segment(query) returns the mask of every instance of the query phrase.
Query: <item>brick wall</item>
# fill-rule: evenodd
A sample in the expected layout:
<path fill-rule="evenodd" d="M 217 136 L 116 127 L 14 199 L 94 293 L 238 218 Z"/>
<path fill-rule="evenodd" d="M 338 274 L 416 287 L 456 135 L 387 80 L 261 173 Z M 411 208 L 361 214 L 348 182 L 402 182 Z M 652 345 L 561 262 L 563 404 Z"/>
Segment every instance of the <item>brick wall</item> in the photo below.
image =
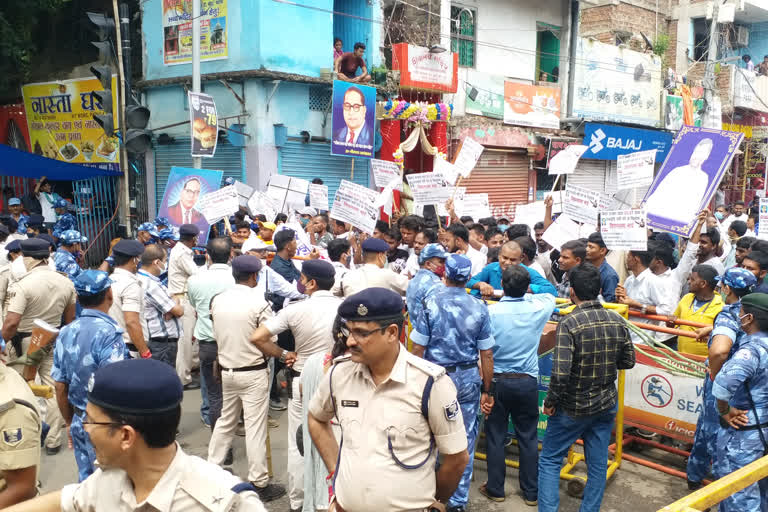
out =
<path fill-rule="evenodd" d="M 722 113 L 725 115 L 730 115 L 734 109 L 731 94 L 731 67 L 727 65 L 722 65 L 719 73 L 716 73 L 716 87 L 720 97 L 722 105 Z M 699 62 L 692 66 L 687 75 L 687 80 L 691 83 L 701 83 L 705 73 L 705 63 Z"/>
<path fill-rule="evenodd" d="M 663 63 L 666 68 L 671 68 L 676 71 L 676 58 L 678 46 L 677 27 L 677 20 L 672 20 L 668 22 L 668 27 L 666 32 L 669 37 L 669 45 L 664 57 Z M 664 74 L 666 74 L 666 69 L 663 69 Z M 685 72 L 687 70 L 680 70 L 681 72 Z"/>
<path fill-rule="evenodd" d="M 652 41 L 658 28 L 658 34 L 667 32 L 667 15 L 663 12 L 656 14 L 654 10 L 640 5 L 635 5 L 623 3 L 584 8 L 581 13 L 580 34 L 584 37 L 593 37 L 605 43 L 615 43 L 615 34 L 631 34 L 635 39 L 640 38 L 641 31 Z M 667 2 L 660 2 L 660 9 L 662 8 L 661 4 L 667 5 Z"/>

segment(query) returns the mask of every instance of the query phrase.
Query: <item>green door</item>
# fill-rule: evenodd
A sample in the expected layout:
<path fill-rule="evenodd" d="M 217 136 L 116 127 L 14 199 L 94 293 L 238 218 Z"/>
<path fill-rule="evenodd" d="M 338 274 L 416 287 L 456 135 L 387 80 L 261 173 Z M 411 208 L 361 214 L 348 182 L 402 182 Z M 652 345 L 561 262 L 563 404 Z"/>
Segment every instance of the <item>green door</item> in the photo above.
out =
<path fill-rule="evenodd" d="M 541 73 L 547 73 L 547 81 L 552 82 L 556 82 L 553 74 L 553 70 L 559 67 L 560 39 L 559 41 L 560 31 L 560 27 L 555 26 L 542 23 L 538 23 L 537 26 L 539 30 L 537 40 L 537 67 L 536 80 L 540 79 Z M 560 74 L 556 71 L 555 74 Z"/>

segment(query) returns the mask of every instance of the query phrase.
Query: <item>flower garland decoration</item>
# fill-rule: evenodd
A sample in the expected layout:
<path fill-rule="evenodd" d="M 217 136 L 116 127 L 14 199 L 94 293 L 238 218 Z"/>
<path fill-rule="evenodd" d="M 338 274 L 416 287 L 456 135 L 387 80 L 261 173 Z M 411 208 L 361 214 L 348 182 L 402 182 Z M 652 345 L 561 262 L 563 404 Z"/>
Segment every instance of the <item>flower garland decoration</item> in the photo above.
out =
<path fill-rule="evenodd" d="M 404 100 L 390 100 L 382 103 L 383 119 L 394 119 L 405 120 L 411 122 L 421 122 L 426 124 L 436 121 L 449 121 L 452 115 L 454 105 L 445 103 L 436 103 L 432 104 L 424 102 L 417 102 L 411 103 Z"/>

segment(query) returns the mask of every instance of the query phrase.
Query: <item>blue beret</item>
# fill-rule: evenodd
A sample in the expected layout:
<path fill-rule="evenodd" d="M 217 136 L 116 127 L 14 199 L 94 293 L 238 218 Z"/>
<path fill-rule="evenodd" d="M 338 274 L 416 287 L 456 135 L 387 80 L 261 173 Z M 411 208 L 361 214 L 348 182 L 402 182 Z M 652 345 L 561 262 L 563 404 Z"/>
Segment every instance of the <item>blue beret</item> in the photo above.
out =
<path fill-rule="evenodd" d="M 171 223 L 169 219 L 165 217 L 157 217 L 154 221 L 155 226 L 161 226 L 159 225 L 166 226 L 166 227 L 171 225 Z"/>
<path fill-rule="evenodd" d="M 242 255 L 232 259 L 232 270 L 241 273 L 257 273 L 261 270 L 262 266 L 261 260 L 257 256 L 249 255 Z"/>
<path fill-rule="evenodd" d="M 46 241 L 50 246 L 55 248 L 56 244 L 52 236 L 46 233 L 41 233 L 35 238 L 40 239 Z"/>
<path fill-rule="evenodd" d="M 326 261 L 316 259 L 318 260 L 306 260 L 302 265 L 301 273 L 310 279 L 334 279 L 335 275 L 335 270 L 332 264 Z"/>
<path fill-rule="evenodd" d="M 24 256 L 33 257 L 46 257 L 50 255 L 50 249 L 51 245 L 48 241 L 38 238 L 31 238 L 20 242 L 22 253 Z"/>
<path fill-rule="evenodd" d="M 9 252 L 13 252 L 20 251 L 21 249 L 20 241 L 17 239 L 8 243 L 5 247 L 5 249 Z"/>
<path fill-rule="evenodd" d="M 124 256 L 132 257 L 141 255 L 145 249 L 144 245 L 140 241 L 134 240 L 123 239 L 117 242 L 113 248 L 113 253 Z"/>
<path fill-rule="evenodd" d="M 371 287 L 346 298 L 338 308 L 338 314 L 346 321 L 375 321 L 385 319 L 393 319 L 403 316 L 403 302 L 401 296 L 390 289 L 378 287 Z"/>
<path fill-rule="evenodd" d="M 88 401 L 97 406 L 122 413 L 139 415 L 168 412 L 179 406 L 183 397 L 183 388 L 174 368 L 166 363 L 152 359 L 130 359 L 109 364 L 97 370 L 93 375 L 88 385 Z"/>
<path fill-rule="evenodd" d="M 750 293 L 742 298 L 741 303 L 745 306 L 749 306 L 753 308 L 768 312 L 768 294 L 762 293 Z"/>
<path fill-rule="evenodd" d="M 77 243 L 87 243 L 87 238 L 82 236 L 80 232 L 75 230 L 66 230 L 60 235 L 59 239 L 63 245 L 71 245 Z"/>
<path fill-rule="evenodd" d="M 184 224 L 179 227 L 179 232 L 180 236 L 190 237 L 199 235 L 201 229 L 197 225 L 193 224 Z"/>
<path fill-rule="evenodd" d="M 89 269 L 81 273 L 74 281 L 74 285 L 77 295 L 84 295 L 86 296 L 95 295 L 110 287 L 112 283 L 107 273 L 102 271 Z"/>
<path fill-rule="evenodd" d="M 162 240 L 174 240 L 178 241 L 179 237 L 178 230 L 174 227 L 169 227 L 163 229 L 158 232 L 158 237 Z"/>
<path fill-rule="evenodd" d="M 465 256 L 456 254 L 450 254 L 446 260 L 446 277 L 452 281 L 461 282 L 467 281 L 470 278 L 472 266 L 471 260 Z"/>
<path fill-rule="evenodd" d="M 389 244 L 385 241 L 381 239 L 375 238 L 367 238 L 362 244 L 362 250 L 365 252 L 386 252 L 390 250 Z"/>
<path fill-rule="evenodd" d="M 9 199 L 8 204 L 10 206 L 21 205 L 21 201 L 19 198 L 15 197 Z"/>
<path fill-rule="evenodd" d="M 423 247 L 420 253 L 418 258 L 418 262 L 420 265 L 426 262 L 428 259 L 436 257 L 438 258 L 445 259 L 448 257 L 449 253 L 447 253 L 442 245 L 438 243 L 430 243 Z"/>
<path fill-rule="evenodd" d="M 757 279 L 752 272 L 744 268 L 738 267 L 731 267 L 721 276 L 717 276 L 716 279 L 722 283 L 734 289 L 750 289 L 757 284 Z"/>
<path fill-rule="evenodd" d="M 42 215 L 38 214 L 31 214 L 32 215 L 29 215 L 28 223 L 27 221 L 28 226 L 41 226 L 44 222 L 44 218 Z"/>
<path fill-rule="evenodd" d="M 144 231 L 149 232 L 151 236 L 156 237 L 160 236 L 159 235 L 155 225 L 153 223 L 149 222 L 145 222 L 138 226 L 137 231 Z"/>
<path fill-rule="evenodd" d="M 69 203 L 64 199 L 59 199 L 54 202 L 54 208 L 67 208 L 67 207 Z"/>

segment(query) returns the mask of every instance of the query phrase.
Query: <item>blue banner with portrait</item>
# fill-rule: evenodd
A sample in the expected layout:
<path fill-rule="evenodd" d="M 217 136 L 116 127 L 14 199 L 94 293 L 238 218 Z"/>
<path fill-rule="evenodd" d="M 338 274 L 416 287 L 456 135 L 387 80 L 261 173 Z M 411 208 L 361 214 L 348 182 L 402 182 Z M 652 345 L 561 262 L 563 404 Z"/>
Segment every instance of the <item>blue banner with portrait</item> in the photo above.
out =
<path fill-rule="evenodd" d="M 196 207 L 203 196 L 220 188 L 223 171 L 177 167 L 172 166 L 162 201 L 158 210 L 158 216 L 168 218 L 173 226 L 179 227 L 183 224 L 194 224 L 200 228 L 199 245 L 206 245 L 210 226 L 203 215 Z"/>
<path fill-rule="evenodd" d="M 376 92 L 375 88 L 354 83 L 336 80 L 333 86 L 332 119 L 332 134 L 331 155 L 361 158 L 373 158 L 375 152 L 374 147 Z"/>
<path fill-rule="evenodd" d="M 695 226 L 698 213 L 708 205 L 744 136 L 743 133 L 688 126 L 683 126 L 674 141 L 671 149 L 660 170 L 656 176 L 643 201 L 648 220 L 647 225 L 651 227 L 689 237 Z"/>

